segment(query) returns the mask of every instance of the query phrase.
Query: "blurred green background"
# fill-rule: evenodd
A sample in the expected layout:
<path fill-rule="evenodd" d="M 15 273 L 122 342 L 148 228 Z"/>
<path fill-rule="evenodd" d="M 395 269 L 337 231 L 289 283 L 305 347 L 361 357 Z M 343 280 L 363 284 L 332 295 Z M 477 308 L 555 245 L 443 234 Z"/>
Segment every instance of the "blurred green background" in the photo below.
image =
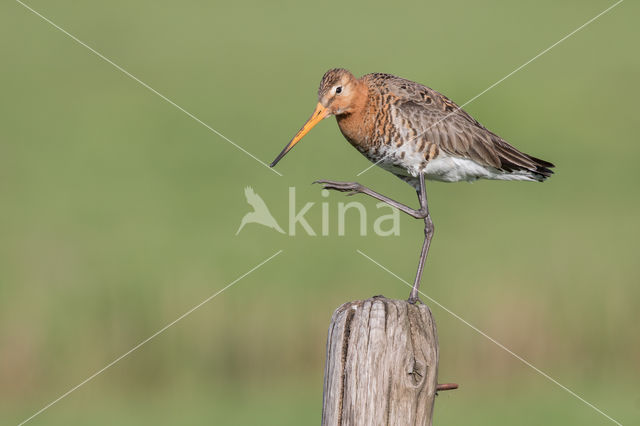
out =
<path fill-rule="evenodd" d="M 351 180 L 370 163 L 344 141 L 332 119 L 320 124 L 280 164 L 276 175 L 15 2 L 1 4 L 0 183 L 0 423 L 15 425 L 280 249 L 283 253 L 34 419 L 33 425 L 165 424 L 284 425 L 319 424 L 326 331 L 332 311 L 342 303 L 375 295 L 406 299 L 409 288 L 357 253 L 357 248 L 411 282 L 423 233 L 420 224 L 403 215 L 399 237 L 359 236 L 357 215 L 349 214 L 346 237 L 337 236 L 337 202 L 348 201 L 338 192 L 323 199 L 314 179 Z M 558 172 L 546 183 L 487 182 L 427 185 L 436 231 L 422 290 L 625 425 L 640 420 L 638 313 L 640 294 L 637 100 L 640 74 L 638 4 L 628 0 L 464 108 L 488 127 L 527 153 L 555 162 Z M 606 8 L 609 1 L 530 2 L 355 2 L 57 1 L 32 0 L 31 6 L 261 159 L 270 162 L 314 109 L 318 81 L 329 67 L 343 66 L 356 73 L 388 72 L 429 85 L 461 104 Z M 613 424 L 605 418 L 438 307 L 432 305 L 441 341 L 440 380 L 460 383 L 461 389 L 437 397 L 435 424 L 446 425 Z M 258 225 L 248 225 L 236 236 L 241 217 L 250 210 L 242 190 L 250 185 L 263 197 L 282 226 L 288 223 L 288 187 L 296 186 L 298 203 L 315 202 L 306 218 L 318 232 L 321 221 L 320 202 L 330 203 L 331 236 L 283 235 Z M 415 195 L 407 185 L 377 167 L 356 179 L 413 206 Z M 379 215 L 372 200 L 361 198 L 372 217 Z"/>

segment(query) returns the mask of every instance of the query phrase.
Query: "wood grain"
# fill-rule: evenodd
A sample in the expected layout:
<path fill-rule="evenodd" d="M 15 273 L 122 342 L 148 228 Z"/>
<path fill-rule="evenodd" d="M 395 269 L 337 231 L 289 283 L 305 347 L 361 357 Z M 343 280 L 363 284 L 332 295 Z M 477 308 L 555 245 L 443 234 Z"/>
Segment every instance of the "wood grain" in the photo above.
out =
<path fill-rule="evenodd" d="M 370 299 L 345 303 L 334 312 L 328 332 L 327 351 L 324 380 L 322 425 L 431 425 L 434 401 L 437 386 L 438 344 L 435 323 L 427 305 L 413 305 L 406 301 L 386 299 L 380 295 Z"/>

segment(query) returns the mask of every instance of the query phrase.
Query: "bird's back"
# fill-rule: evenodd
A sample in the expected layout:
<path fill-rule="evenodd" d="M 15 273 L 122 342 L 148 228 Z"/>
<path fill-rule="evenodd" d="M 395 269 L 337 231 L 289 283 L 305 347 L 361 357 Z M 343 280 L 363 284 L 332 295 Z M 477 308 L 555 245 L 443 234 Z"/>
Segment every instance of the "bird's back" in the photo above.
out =
<path fill-rule="evenodd" d="M 544 180 L 553 173 L 550 169 L 554 165 L 521 152 L 482 125 L 445 96 L 430 88 L 418 83 L 388 74 L 376 73 L 364 75 L 360 80 L 368 86 L 369 94 L 367 116 L 361 120 L 366 128 L 366 137 L 352 138 L 341 128 L 350 142 L 369 159 L 402 178 L 411 182 L 421 171 L 430 179 L 448 181 L 471 180 L 480 178 L 510 180 Z"/>

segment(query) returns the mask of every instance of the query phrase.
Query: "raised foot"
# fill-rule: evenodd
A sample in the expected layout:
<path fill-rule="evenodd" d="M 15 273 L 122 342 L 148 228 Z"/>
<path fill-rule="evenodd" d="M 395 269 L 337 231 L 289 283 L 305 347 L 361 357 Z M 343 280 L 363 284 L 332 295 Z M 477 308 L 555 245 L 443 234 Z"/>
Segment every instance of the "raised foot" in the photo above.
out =
<path fill-rule="evenodd" d="M 325 180 L 318 180 L 312 183 L 317 184 L 321 184 L 323 187 L 323 189 L 340 191 L 341 192 L 348 192 L 347 196 L 348 195 L 354 195 L 363 192 L 363 186 L 356 182 L 345 182 Z"/>

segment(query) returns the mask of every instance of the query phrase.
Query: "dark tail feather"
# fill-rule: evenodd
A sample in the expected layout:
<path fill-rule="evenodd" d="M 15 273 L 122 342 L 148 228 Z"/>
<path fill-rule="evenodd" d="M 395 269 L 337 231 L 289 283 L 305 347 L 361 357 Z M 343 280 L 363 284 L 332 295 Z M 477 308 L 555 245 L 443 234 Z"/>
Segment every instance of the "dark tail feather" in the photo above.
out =
<path fill-rule="evenodd" d="M 522 171 L 531 172 L 536 180 L 542 182 L 555 173 L 550 169 L 556 166 L 551 163 L 526 154 L 520 153 L 528 161 L 524 162 L 517 158 L 514 158 L 513 154 L 510 155 L 505 153 L 500 157 L 501 163 L 501 169 L 502 169 L 508 172 L 515 172 Z"/>
<path fill-rule="evenodd" d="M 508 172 L 528 172 L 532 173 L 534 178 L 539 181 L 543 181 L 554 173 L 551 168 L 555 167 L 554 164 L 527 154 L 523 153 L 494 134 L 495 137 L 492 140 L 501 163 L 500 168 Z"/>
<path fill-rule="evenodd" d="M 527 157 L 538 165 L 538 166 L 546 168 L 552 168 L 556 166 L 554 164 L 538 158 L 532 156 L 527 154 Z"/>
<path fill-rule="evenodd" d="M 533 171 L 536 176 L 537 180 L 541 182 L 545 180 L 549 177 L 555 173 L 550 169 L 556 166 L 554 164 L 538 158 L 528 155 L 527 156 L 535 165 L 536 169 Z"/>

